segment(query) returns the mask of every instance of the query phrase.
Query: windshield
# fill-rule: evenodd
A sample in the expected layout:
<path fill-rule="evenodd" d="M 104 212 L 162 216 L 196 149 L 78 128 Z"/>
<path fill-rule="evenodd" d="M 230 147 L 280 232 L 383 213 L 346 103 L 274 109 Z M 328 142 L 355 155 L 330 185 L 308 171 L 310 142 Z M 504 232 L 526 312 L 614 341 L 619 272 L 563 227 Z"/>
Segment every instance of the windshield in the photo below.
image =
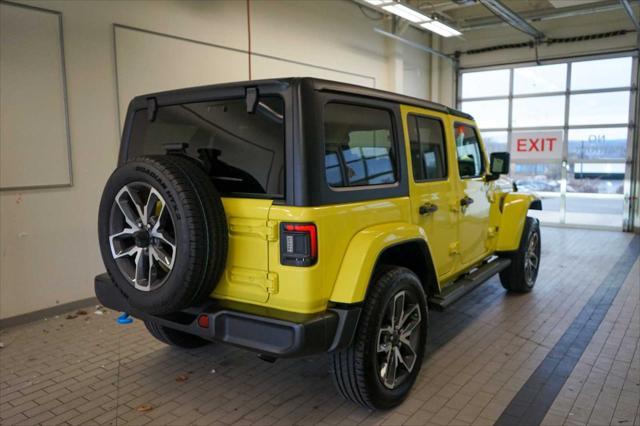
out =
<path fill-rule="evenodd" d="M 161 155 L 173 150 L 183 150 L 188 156 L 199 161 L 223 195 L 254 195 L 277 198 L 284 197 L 284 152 L 285 148 L 284 101 L 278 96 L 260 97 L 255 113 L 247 113 L 245 98 L 184 104 L 159 107 L 154 120 L 149 121 L 146 109 L 137 111 L 134 116 L 128 158 L 146 155 Z"/>

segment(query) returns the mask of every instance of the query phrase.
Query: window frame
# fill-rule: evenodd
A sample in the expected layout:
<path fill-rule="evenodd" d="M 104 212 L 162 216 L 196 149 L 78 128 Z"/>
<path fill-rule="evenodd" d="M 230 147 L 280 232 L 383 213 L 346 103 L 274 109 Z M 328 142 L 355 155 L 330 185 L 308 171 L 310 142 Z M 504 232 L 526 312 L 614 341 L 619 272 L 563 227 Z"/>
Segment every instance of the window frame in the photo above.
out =
<path fill-rule="evenodd" d="M 363 108 L 375 109 L 386 112 L 389 116 L 390 128 L 391 146 L 393 157 L 391 162 L 393 169 L 394 181 L 389 183 L 362 185 L 331 186 L 327 180 L 326 165 L 323 168 L 323 174 L 324 179 L 323 183 L 330 191 L 339 192 L 370 190 L 385 188 L 393 188 L 398 186 L 401 180 L 400 155 L 397 133 L 397 126 L 395 122 L 394 112 L 390 109 L 372 105 L 367 103 L 354 102 L 330 99 L 322 104 L 322 117 L 320 125 L 322 132 L 322 149 L 326 156 L 326 151 L 325 117 L 326 109 L 329 105 L 334 104 L 351 106 Z M 348 181 L 346 173 L 346 163 L 343 155 L 338 155 L 338 160 L 340 171 L 343 181 Z"/>
<path fill-rule="evenodd" d="M 567 76 L 569 66 L 567 62 L 553 62 L 555 63 L 534 64 L 526 66 L 519 66 L 511 68 L 503 68 L 507 70 L 513 70 L 513 74 L 509 77 L 513 80 L 509 83 L 512 87 L 509 94 L 516 97 L 528 97 L 543 96 L 550 93 L 559 93 L 564 94 L 567 90 L 567 83 L 566 74 Z M 521 91 L 516 86 L 516 82 L 518 78 L 518 70 L 531 69 L 535 69 L 539 67 L 544 67 L 547 66 L 557 66 L 564 67 L 564 71 L 562 88 L 551 90 Z"/>
<path fill-rule="evenodd" d="M 631 162 L 635 147 L 634 142 L 637 138 L 638 130 L 634 120 L 638 113 L 637 104 L 640 94 L 638 90 L 640 83 L 638 71 L 640 64 L 640 58 L 637 50 L 626 49 L 604 54 L 586 54 L 558 58 L 544 59 L 536 62 L 530 61 L 521 61 L 507 62 L 486 66 L 474 66 L 461 68 L 458 72 L 455 86 L 456 104 L 459 108 L 464 101 L 471 101 L 493 99 L 508 99 L 510 105 L 508 126 L 499 128 L 481 127 L 483 132 L 505 131 L 508 135 L 507 150 L 511 148 L 511 135 L 514 130 L 512 120 L 512 107 L 514 99 L 541 96 L 561 95 L 565 97 L 565 110 L 564 125 L 547 127 L 541 126 L 522 128 L 517 130 L 552 130 L 560 128 L 564 130 L 563 142 L 565 146 L 563 152 L 562 160 L 558 160 L 559 165 L 563 160 L 569 164 L 573 164 L 577 161 L 569 155 L 569 132 L 573 130 L 583 130 L 595 128 L 627 129 L 627 138 L 626 159 L 615 162 L 627 164 L 623 184 L 623 192 L 618 198 L 628 198 L 632 191 L 629 181 L 632 171 Z M 624 91 L 630 93 L 628 122 L 620 124 L 613 123 L 591 124 L 569 124 L 570 96 L 576 95 L 615 92 Z M 627 57 L 631 58 L 631 77 L 629 83 L 621 87 L 610 86 L 606 88 L 592 88 L 586 89 L 574 87 L 571 80 L 573 68 L 577 63 L 618 58 Z M 561 64 L 567 64 L 566 85 L 565 90 L 555 92 L 551 91 L 532 94 L 514 94 L 513 86 L 514 80 L 514 71 L 519 68 L 540 65 Z M 511 90 L 508 96 L 493 96 L 473 98 L 466 98 L 462 96 L 462 75 L 466 73 L 492 70 L 496 69 L 510 69 L 510 80 Z M 560 194 L 560 208 L 558 218 L 550 218 L 551 222 L 563 225 L 567 222 L 569 215 L 566 208 L 567 199 L 575 196 L 565 188 L 569 180 L 569 175 L 566 168 L 562 168 L 560 182 L 564 188 Z M 632 230 L 634 217 L 632 203 L 625 203 L 622 215 L 622 230 Z M 592 198 L 608 198 L 612 194 L 600 193 L 593 193 Z M 599 163 L 603 160 L 593 159 L 588 163 Z M 533 160 L 526 160 L 518 162 L 523 164 Z"/>
<path fill-rule="evenodd" d="M 449 179 L 450 168 L 449 166 L 448 141 L 444 122 L 440 117 L 432 116 L 427 114 L 411 112 L 406 115 L 407 131 L 409 135 L 409 152 L 407 153 L 412 166 L 412 170 L 411 177 L 416 184 L 432 182 L 445 181 Z M 409 128 L 412 117 L 416 122 L 416 129 L 418 129 L 417 122 L 418 117 L 433 120 L 439 123 L 442 134 L 443 146 L 443 151 L 444 175 L 443 177 L 427 179 L 416 179 L 415 171 L 413 167 L 413 160 L 411 146 L 411 134 Z M 419 139 L 420 150 L 422 159 L 422 144 Z M 418 138 L 420 136 L 418 130 Z"/>
<path fill-rule="evenodd" d="M 242 198 L 283 200 L 286 196 L 286 154 L 287 143 L 286 120 L 286 106 L 284 97 L 279 94 L 259 95 L 258 100 L 266 98 L 275 98 L 282 102 L 283 115 L 282 132 L 282 146 L 283 172 L 282 181 L 277 184 L 283 186 L 282 191 L 277 193 L 265 191 L 265 193 L 237 191 L 225 191 L 216 186 L 222 197 L 229 198 Z M 190 106 L 215 102 L 236 102 L 245 103 L 244 97 L 230 97 L 222 99 L 208 99 L 203 101 L 178 103 L 163 105 L 157 107 L 156 118 L 151 122 L 155 122 L 160 109 L 178 107 L 182 107 L 193 113 L 193 115 L 206 122 L 207 120 L 191 109 Z M 148 114 L 146 108 L 135 110 L 131 118 L 131 129 L 129 141 L 126 154 L 128 158 L 132 157 L 131 150 L 135 143 L 133 139 L 138 117 L 141 116 L 145 119 Z M 200 163 L 200 159 L 186 153 L 186 156 Z M 267 182 L 270 180 L 271 170 L 270 168 Z M 215 179 L 209 176 L 215 184 Z M 249 143 L 254 143 L 250 140 Z"/>
<path fill-rule="evenodd" d="M 366 89 L 361 93 L 348 92 L 329 86 L 327 82 L 313 79 L 301 79 L 298 94 L 293 100 L 300 100 L 293 112 L 298 112 L 300 118 L 296 123 L 295 137 L 292 144 L 295 177 L 293 200 L 295 206 L 319 206 L 362 202 L 405 197 L 409 197 L 409 182 L 403 121 L 400 104 L 396 99 L 386 99 L 369 95 Z M 331 189 L 326 183 L 324 157 L 325 149 L 324 140 L 323 105 L 331 101 L 379 108 L 391 111 L 395 146 L 397 153 L 398 183 L 393 185 L 361 187 L 347 187 L 342 190 Z"/>
<path fill-rule="evenodd" d="M 481 169 L 479 174 L 471 176 L 462 176 L 460 172 L 457 144 L 455 148 L 456 162 L 458 169 L 458 175 L 460 179 L 472 179 L 483 178 L 486 174 L 486 164 L 485 153 L 480 133 L 477 126 L 467 123 L 459 121 L 454 121 L 453 123 L 454 137 L 455 140 L 455 128 L 458 126 L 463 126 L 467 127 L 471 129 L 475 132 L 478 148 L 479 148 L 481 164 L 480 163 Z"/>
<path fill-rule="evenodd" d="M 135 114 L 142 111 L 147 112 L 150 105 L 155 104 L 157 108 L 192 103 L 233 100 L 239 98 L 246 98 L 246 87 L 239 85 L 213 85 L 199 88 L 195 91 L 189 88 L 138 96 L 132 99 L 128 107 L 123 125 L 118 156 L 118 167 L 132 159 L 129 154 Z M 286 86 L 266 80 L 263 84 L 255 84 L 259 90 L 260 96 L 278 96 L 284 101 L 284 163 L 284 184 L 283 193 L 277 197 L 269 194 L 233 193 L 227 194 L 223 197 L 232 198 L 261 199 L 272 199 L 274 204 L 285 205 L 292 204 L 295 199 L 294 169 L 293 165 L 294 153 L 292 143 L 295 133 L 294 122 L 299 119 L 299 113 L 294 107 L 295 87 L 291 85 Z"/>

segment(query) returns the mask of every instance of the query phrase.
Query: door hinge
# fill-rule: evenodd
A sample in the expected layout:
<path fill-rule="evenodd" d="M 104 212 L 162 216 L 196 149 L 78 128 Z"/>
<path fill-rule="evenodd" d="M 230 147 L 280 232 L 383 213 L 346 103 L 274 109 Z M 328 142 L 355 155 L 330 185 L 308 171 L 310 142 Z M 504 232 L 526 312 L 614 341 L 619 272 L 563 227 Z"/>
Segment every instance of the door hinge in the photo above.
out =
<path fill-rule="evenodd" d="M 487 234 L 489 238 L 492 238 L 496 236 L 497 234 L 497 227 L 489 227 L 488 230 L 488 234 Z"/>
<path fill-rule="evenodd" d="M 450 255 L 456 255 L 460 254 L 460 244 L 457 240 L 456 242 L 450 244 L 449 247 L 449 251 Z"/>
<path fill-rule="evenodd" d="M 275 221 L 266 221 L 266 222 L 253 219 L 237 218 L 233 217 L 228 219 L 228 226 L 231 234 L 251 236 L 258 237 L 267 241 L 277 241 L 278 237 L 278 223 Z"/>
<path fill-rule="evenodd" d="M 265 236 L 268 242 L 269 241 L 277 241 L 278 239 L 278 222 L 276 221 L 267 221 L 266 228 Z"/>
<path fill-rule="evenodd" d="M 267 273 L 265 282 L 265 286 L 268 294 L 274 294 L 278 293 L 279 288 L 278 287 L 278 275 L 275 273 Z"/>
<path fill-rule="evenodd" d="M 270 273 L 263 271 L 241 268 L 232 268 L 228 273 L 228 280 L 231 282 L 254 285 L 261 287 L 269 294 L 274 294 L 278 292 L 278 277 L 277 273 Z"/>

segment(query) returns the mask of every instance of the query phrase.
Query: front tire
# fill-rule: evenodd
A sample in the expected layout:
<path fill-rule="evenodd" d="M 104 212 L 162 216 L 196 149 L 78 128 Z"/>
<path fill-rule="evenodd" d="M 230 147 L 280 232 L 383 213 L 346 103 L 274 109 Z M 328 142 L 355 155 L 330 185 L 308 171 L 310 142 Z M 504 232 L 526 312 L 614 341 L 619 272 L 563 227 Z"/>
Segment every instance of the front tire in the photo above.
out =
<path fill-rule="evenodd" d="M 354 340 L 348 348 L 334 352 L 331 361 L 331 370 L 337 388 L 346 399 L 368 408 L 387 409 L 397 406 L 407 397 L 419 373 L 423 360 L 427 334 L 428 314 L 425 294 L 419 279 L 411 270 L 401 267 L 389 267 L 380 271 L 372 284 L 361 315 Z"/>
<path fill-rule="evenodd" d="M 540 264 L 541 243 L 539 222 L 537 218 L 526 217 L 525 224 L 519 247 L 516 251 L 508 255 L 511 260 L 510 266 L 499 273 L 502 286 L 509 291 L 520 293 L 529 293 L 533 288 L 536 281 Z"/>

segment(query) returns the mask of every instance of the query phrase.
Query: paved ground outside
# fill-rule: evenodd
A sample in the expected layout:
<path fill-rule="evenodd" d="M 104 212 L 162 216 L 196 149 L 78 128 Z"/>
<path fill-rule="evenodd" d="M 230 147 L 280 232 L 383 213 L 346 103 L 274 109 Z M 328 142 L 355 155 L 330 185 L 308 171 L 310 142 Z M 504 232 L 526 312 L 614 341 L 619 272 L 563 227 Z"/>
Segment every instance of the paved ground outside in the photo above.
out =
<path fill-rule="evenodd" d="M 507 295 L 495 277 L 444 312 L 431 311 L 431 328 L 426 358 L 418 382 L 406 402 L 390 412 L 368 411 L 345 401 L 335 392 L 324 355 L 267 364 L 251 353 L 231 347 L 218 345 L 188 351 L 172 349 L 152 339 L 140 321 L 124 327 L 114 323 L 118 313 L 91 308 L 0 331 L 0 425 L 66 424 L 77 425 L 109 424 L 198 425 L 294 424 L 489 425 L 511 421 L 526 424 L 528 418 L 544 424 L 640 425 L 640 286 L 639 237 L 617 232 L 542 228 L 542 266 L 535 290 L 527 295 Z"/>
<path fill-rule="evenodd" d="M 622 198 L 614 199 L 574 198 L 568 193 L 566 201 L 566 215 L 564 218 L 565 224 L 589 227 L 611 228 L 613 230 L 622 230 L 624 201 Z M 533 213 L 533 215 L 539 218 L 543 223 L 550 224 L 556 224 L 561 222 L 560 211 L 560 198 L 554 197 L 545 197 L 542 199 L 543 207 L 543 211 Z"/>

